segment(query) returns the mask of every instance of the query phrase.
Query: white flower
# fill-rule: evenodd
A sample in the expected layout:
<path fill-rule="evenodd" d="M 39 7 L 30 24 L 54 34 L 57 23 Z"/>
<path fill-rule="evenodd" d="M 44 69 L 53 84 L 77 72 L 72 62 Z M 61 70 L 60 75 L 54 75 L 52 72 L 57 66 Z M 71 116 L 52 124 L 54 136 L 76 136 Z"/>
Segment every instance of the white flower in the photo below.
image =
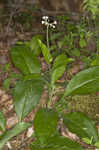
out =
<path fill-rule="evenodd" d="M 56 25 L 57 23 L 57 21 L 55 21 L 52 23 Z"/>
<path fill-rule="evenodd" d="M 43 16 L 42 19 L 46 20 L 50 17 L 47 16 Z"/>
<path fill-rule="evenodd" d="M 49 26 L 49 23 L 47 22 L 44 23 L 46 24 L 44 25 Z"/>
<path fill-rule="evenodd" d="M 49 24 L 50 27 L 53 27 L 53 24 Z"/>
<path fill-rule="evenodd" d="M 53 25 L 53 28 L 55 28 L 55 25 Z"/>
<path fill-rule="evenodd" d="M 42 24 L 45 24 L 45 21 L 42 21 Z"/>
<path fill-rule="evenodd" d="M 48 26 L 54 28 L 55 28 L 55 26 L 57 23 L 57 21 L 54 21 L 50 23 L 50 20 L 48 16 L 43 16 L 42 19 L 44 19 L 40 22 L 46 26 Z"/>

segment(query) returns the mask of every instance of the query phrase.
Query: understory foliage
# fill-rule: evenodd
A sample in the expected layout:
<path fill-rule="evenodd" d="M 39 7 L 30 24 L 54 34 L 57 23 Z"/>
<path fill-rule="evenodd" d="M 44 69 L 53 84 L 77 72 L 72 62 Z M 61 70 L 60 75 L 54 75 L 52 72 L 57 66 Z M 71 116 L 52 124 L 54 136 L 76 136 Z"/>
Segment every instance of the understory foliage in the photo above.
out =
<path fill-rule="evenodd" d="M 0 137 L 0 149 L 2 149 L 8 140 L 15 136 L 16 136 L 28 128 L 33 125 L 34 129 L 33 137 L 35 140 L 30 146 L 30 150 L 84 150 L 83 146 L 77 142 L 65 136 L 59 132 L 59 121 L 61 118 L 64 129 L 68 129 L 72 133 L 73 133 L 82 141 L 87 144 L 88 144 L 88 148 L 95 147 L 99 148 L 99 135 L 94 121 L 90 119 L 91 118 L 82 112 L 75 112 L 65 113 L 66 107 L 66 99 L 68 96 L 79 95 L 91 94 L 99 91 L 99 61 L 98 63 L 99 54 L 98 56 L 99 45 L 97 41 L 99 41 L 96 30 L 93 32 L 89 30 L 90 28 L 85 27 L 90 27 L 88 22 L 84 21 L 85 18 L 82 19 L 80 25 L 76 24 L 76 25 L 68 21 L 68 17 L 64 16 L 58 16 L 57 19 L 60 19 L 62 29 L 64 29 L 64 31 L 58 33 L 48 28 L 49 27 L 47 23 L 47 46 L 44 44 L 43 39 L 41 35 L 37 35 L 33 37 L 30 41 L 17 43 L 14 47 L 11 48 L 11 58 L 14 65 L 20 72 L 20 76 L 18 76 L 12 91 L 14 107 L 16 113 L 18 117 L 19 121 L 11 130 L 6 131 L 6 121 L 4 115 L 0 110 L 0 129 L 3 133 Z M 78 73 L 69 81 L 59 82 L 59 80 L 70 68 L 70 64 L 73 64 L 79 57 L 82 61 L 82 56 L 85 63 L 88 63 L 84 70 Z M 94 35 L 96 42 L 96 50 L 91 56 L 85 53 L 84 49 L 87 45 L 89 40 Z M 38 103 L 40 106 L 38 110 L 32 123 L 28 122 L 23 122 L 23 119 L 32 111 L 38 106 Z M 93 3 L 91 1 L 85 0 L 85 7 L 88 11 L 92 11 L 92 15 L 96 15 L 96 10 L 89 9 Z M 42 97 L 43 92 L 46 92 L 46 102 L 42 105 Z M 54 103 L 53 99 L 56 95 L 59 98 Z M 76 37 L 78 41 L 78 47 L 75 46 L 75 41 Z M 46 67 L 42 70 L 42 64 L 44 63 Z M 49 29 L 51 36 L 49 40 Z M 8 87 L 8 82 L 4 85 Z M 65 28 L 68 32 L 65 34 Z M 39 58 L 43 58 L 43 62 L 40 61 L 42 60 Z M 64 24 L 66 20 L 68 23 Z M 96 3 L 93 4 L 96 6 Z M 88 2 L 90 5 L 89 7 Z M 58 31 L 58 29 L 55 30 Z"/>
<path fill-rule="evenodd" d="M 92 17 L 94 18 L 98 15 L 99 11 L 99 1 L 97 0 L 84 0 L 84 9 L 88 11 L 87 12 L 91 13 Z"/>

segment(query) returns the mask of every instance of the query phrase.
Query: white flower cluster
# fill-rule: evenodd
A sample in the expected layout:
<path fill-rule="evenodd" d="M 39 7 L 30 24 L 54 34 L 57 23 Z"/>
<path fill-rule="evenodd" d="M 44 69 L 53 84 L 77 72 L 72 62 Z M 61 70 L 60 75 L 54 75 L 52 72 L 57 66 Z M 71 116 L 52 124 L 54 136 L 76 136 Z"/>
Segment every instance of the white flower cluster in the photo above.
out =
<path fill-rule="evenodd" d="M 54 28 L 55 28 L 55 26 L 57 23 L 57 21 L 54 21 L 50 23 L 50 20 L 48 16 L 43 16 L 42 19 L 42 24 L 46 25 L 44 26 L 48 26 Z"/>

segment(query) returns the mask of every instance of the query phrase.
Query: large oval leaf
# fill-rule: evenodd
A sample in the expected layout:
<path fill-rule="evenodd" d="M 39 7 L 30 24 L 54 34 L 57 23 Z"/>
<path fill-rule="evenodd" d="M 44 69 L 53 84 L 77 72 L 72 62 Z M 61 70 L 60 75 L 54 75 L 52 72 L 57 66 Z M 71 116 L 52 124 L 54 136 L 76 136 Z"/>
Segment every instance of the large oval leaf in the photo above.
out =
<path fill-rule="evenodd" d="M 52 137 L 53 138 L 49 139 L 49 143 L 48 144 L 53 146 L 51 147 L 55 147 L 54 148 L 53 150 L 83 150 L 83 149 L 80 144 L 76 143 L 78 142 L 73 141 L 70 139 L 66 137 L 60 136 L 56 135 L 58 136 Z"/>
<path fill-rule="evenodd" d="M 37 78 L 37 80 L 35 79 L 28 80 L 21 82 L 23 81 L 18 82 L 15 87 L 13 92 L 14 100 L 14 105 L 16 113 L 18 116 L 19 120 L 21 120 L 30 112 L 36 107 L 40 99 L 41 95 L 43 91 L 43 81 L 39 79 L 41 78 Z"/>
<path fill-rule="evenodd" d="M 26 75 L 32 73 L 40 73 L 41 70 L 40 65 L 40 64 L 37 58 L 33 53 L 27 46 L 23 45 L 18 45 L 20 46 L 16 46 L 11 49 L 11 57 L 14 64 L 18 69 L 20 69 L 21 72 Z"/>
<path fill-rule="evenodd" d="M 33 143 L 32 145 L 31 143 L 30 150 L 83 150 L 83 149 L 80 144 L 79 144 L 76 142 L 75 142 L 68 138 L 61 136 L 57 136 L 59 135 L 55 136 L 51 138 L 49 138 L 48 143 L 45 145 L 41 145 L 41 144 L 38 140 L 34 142 Z"/>
<path fill-rule="evenodd" d="M 74 95 L 88 94 L 93 93 L 99 91 L 99 66 L 95 67 L 93 67 L 85 70 L 83 71 L 82 71 L 76 75 L 74 77 L 69 83 L 67 86 L 66 91 L 65 89 L 65 94 L 64 94 L 65 96 Z"/>
<path fill-rule="evenodd" d="M 43 144 L 52 136 L 56 133 L 56 128 L 58 120 L 58 114 L 55 112 L 51 110 L 44 108 L 40 108 L 36 114 L 35 118 L 34 119 L 34 128 L 36 135 L 42 144 Z"/>
<path fill-rule="evenodd" d="M 93 142 L 97 142 L 99 140 L 98 133 L 97 129 L 94 122 L 87 116 L 83 113 L 81 112 L 70 112 L 72 113 L 65 114 L 63 118 L 64 123 L 69 130 L 74 133 L 81 138 L 89 138 L 89 139 L 93 138 Z"/>
<path fill-rule="evenodd" d="M 0 110 L 0 130 L 5 131 L 6 129 L 5 130 L 6 124 L 6 120 L 2 112 Z"/>
<path fill-rule="evenodd" d="M 25 130 L 32 125 L 29 123 L 21 122 L 19 123 L 15 126 L 15 127 L 10 130 L 5 132 L 4 135 L 3 134 L 0 138 L 0 150 L 2 150 L 2 149 L 6 142 L 12 138 L 12 137 L 16 136 Z"/>

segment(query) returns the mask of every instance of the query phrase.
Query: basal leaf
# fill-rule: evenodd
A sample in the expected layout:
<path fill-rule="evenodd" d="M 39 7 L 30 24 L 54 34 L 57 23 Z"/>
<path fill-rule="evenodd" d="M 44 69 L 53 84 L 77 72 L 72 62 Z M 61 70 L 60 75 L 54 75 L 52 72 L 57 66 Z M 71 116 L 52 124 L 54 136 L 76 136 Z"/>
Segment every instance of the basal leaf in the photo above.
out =
<path fill-rule="evenodd" d="M 14 100 L 14 105 L 16 113 L 18 116 L 19 120 L 21 120 L 36 107 L 40 99 L 41 95 L 43 91 L 43 82 L 40 78 L 34 79 L 32 78 L 31 80 L 27 80 L 18 82 L 15 87 L 13 92 Z"/>
<path fill-rule="evenodd" d="M 0 110 L 0 130 L 5 131 L 6 129 L 5 130 L 6 125 L 6 121 L 4 116 L 2 112 Z"/>
<path fill-rule="evenodd" d="M 43 44 L 41 40 L 38 40 L 39 44 L 41 48 L 42 53 L 44 57 L 47 64 L 50 64 L 52 61 L 52 57 L 49 50 L 48 49 L 45 44 Z"/>
<path fill-rule="evenodd" d="M 11 57 L 14 64 L 22 73 L 26 75 L 32 73 L 40 73 L 41 70 L 40 65 L 40 64 L 37 58 L 33 53 L 27 46 L 23 45 L 19 45 L 14 47 L 11 49 Z"/>
<path fill-rule="evenodd" d="M 16 136 L 25 130 L 32 125 L 29 123 L 21 122 L 19 123 L 14 127 L 10 130 L 5 132 L 5 133 L 2 137 L 2 139 L 0 139 L 0 150 L 2 150 L 3 146 L 5 145 L 7 141 L 11 139 L 12 137 Z"/>
<path fill-rule="evenodd" d="M 66 91 L 65 89 L 65 94 L 63 95 L 67 96 L 71 95 L 75 95 L 79 94 L 77 95 L 86 94 L 94 93 L 98 91 L 99 91 L 99 66 L 95 66 L 97 67 L 92 67 L 83 71 L 82 71 L 74 76 L 71 80 L 67 86 Z"/>
<path fill-rule="evenodd" d="M 73 141 L 70 139 L 66 137 L 60 136 L 56 135 L 58 136 L 55 136 L 50 139 L 49 138 L 49 142 L 48 145 L 52 145 L 50 146 L 54 147 L 54 150 L 83 150 L 83 149 L 80 144 L 76 143 L 78 142 Z"/>
<path fill-rule="evenodd" d="M 51 137 L 56 133 L 56 128 L 58 121 L 58 114 L 55 112 L 51 110 L 44 108 L 40 108 L 36 114 L 35 118 L 34 119 L 34 127 L 35 133 L 38 139 L 40 140 L 41 144 L 43 144 Z"/>
<path fill-rule="evenodd" d="M 61 136 L 55 136 L 51 138 L 50 137 L 47 144 L 45 145 L 43 145 L 37 140 L 31 144 L 30 149 L 31 150 L 83 150 L 83 149 L 79 143 L 78 145 L 78 143 L 71 140 L 71 139 Z"/>
<path fill-rule="evenodd" d="M 30 150 L 55 150 L 51 147 L 46 146 L 48 145 L 42 145 L 39 140 L 38 138 L 35 142 L 34 140 L 33 142 L 30 146 Z"/>
<path fill-rule="evenodd" d="M 40 145 L 30 145 L 30 150 L 55 150 L 54 148 L 42 147 L 44 148 L 40 147 L 38 146 Z"/>
<path fill-rule="evenodd" d="M 74 133 L 81 138 L 86 138 L 91 139 L 92 137 L 93 141 L 93 142 L 97 142 L 99 140 L 97 128 L 96 127 L 94 121 L 93 121 L 87 116 L 83 113 L 81 112 L 70 112 L 72 113 L 65 114 L 63 118 L 64 123 L 69 130 L 70 131 Z"/>

